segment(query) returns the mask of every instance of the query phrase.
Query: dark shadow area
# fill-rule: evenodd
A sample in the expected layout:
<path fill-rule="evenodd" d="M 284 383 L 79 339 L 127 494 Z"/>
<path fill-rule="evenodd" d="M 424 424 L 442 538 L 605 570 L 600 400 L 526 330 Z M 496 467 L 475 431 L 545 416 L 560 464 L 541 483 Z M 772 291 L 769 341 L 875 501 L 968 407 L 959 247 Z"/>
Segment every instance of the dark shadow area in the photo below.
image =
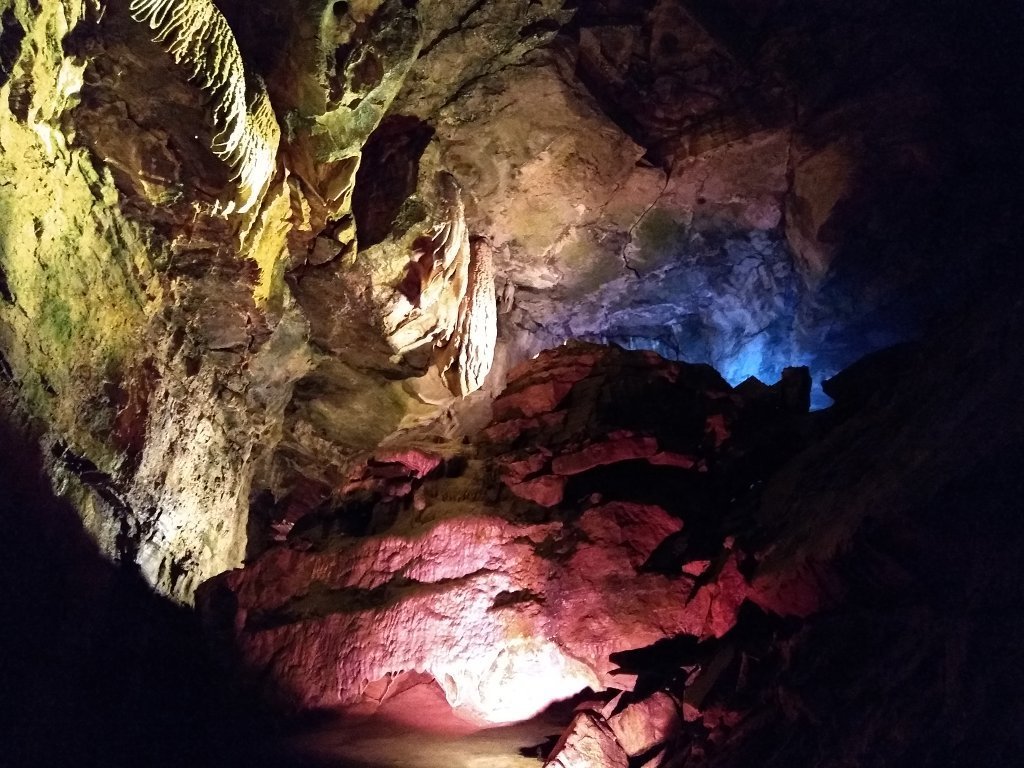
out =
<path fill-rule="evenodd" d="M 4 616 L 0 644 L 0 682 L 6 715 L 0 721 L 3 750 L 0 765 L 22 768 L 72 766 L 223 766 L 265 764 L 252 759 L 256 752 L 249 744 L 258 723 L 240 704 L 207 658 L 194 614 L 155 595 L 135 571 L 109 563 L 100 553 L 69 504 L 54 495 L 43 473 L 43 458 L 25 423 L 17 423 L 0 399 L 0 520 L 4 533 L 0 546 L 0 615 Z"/>
<path fill-rule="evenodd" d="M 435 133 L 433 127 L 415 118 L 395 114 L 384 119 L 365 144 L 353 196 L 353 206 L 360 246 L 366 248 L 381 242 L 388 237 L 401 215 L 402 209 L 416 190 L 420 158 Z"/>
<path fill-rule="evenodd" d="M 13 303 L 14 299 L 5 270 L 0 265 L 0 299 L 9 303 Z"/>
<path fill-rule="evenodd" d="M 6 8 L 0 19 L 0 56 L 0 85 L 6 84 L 13 73 L 14 65 L 21 51 L 21 46 L 25 36 L 25 31 L 19 22 L 12 8 Z"/>

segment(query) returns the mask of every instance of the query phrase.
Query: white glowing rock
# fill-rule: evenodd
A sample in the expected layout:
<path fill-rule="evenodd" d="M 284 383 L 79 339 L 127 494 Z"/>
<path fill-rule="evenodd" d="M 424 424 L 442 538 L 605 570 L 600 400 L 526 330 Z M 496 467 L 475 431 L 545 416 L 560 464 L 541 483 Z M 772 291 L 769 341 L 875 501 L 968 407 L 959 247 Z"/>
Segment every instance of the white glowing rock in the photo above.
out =
<path fill-rule="evenodd" d="M 557 645 L 545 639 L 525 637 L 510 640 L 502 644 L 492 658 L 485 657 L 481 663 L 458 666 L 447 664 L 429 671 L 441 682 L 448 702 L 462 714 L 474 720 L 492 724 L 518 722 L 532 717 L 552 702 L 569 698 L 586 687 L 599 688 L 598 678 L 587 666 L 567 656 Z M 466 681 L 466 688 L 459 689 L 458 679 Z"/>

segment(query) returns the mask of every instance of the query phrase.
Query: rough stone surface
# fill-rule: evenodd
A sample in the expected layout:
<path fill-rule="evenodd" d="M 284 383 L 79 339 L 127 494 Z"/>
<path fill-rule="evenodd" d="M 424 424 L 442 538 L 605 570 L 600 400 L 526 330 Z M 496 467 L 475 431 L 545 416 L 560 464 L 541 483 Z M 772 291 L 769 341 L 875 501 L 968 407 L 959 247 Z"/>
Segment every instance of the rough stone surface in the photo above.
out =
<path fill-rule="evenodd" d="M 127 733 L 126 722 L 171 742 L 176 731 L 135 717 L 157 701 L 179 706 L 166 682 L 200 656 L 189 605 L 200 582 L 249 562 L 210 584 L 204 608 L 249 679 L 301 708 L 378 698 L 426 671 L 477 721 L 516 717 L 583 684 L 622 691 L 620 716 L 667 695 L 681 703 L 682 721 L 633 763 L 727 767 L 757 763 L 816 765 L 839 753 L 850 766 L 1014 764 L 1019 730 L 1020 479 L 1019 270 L 1021 23 L 1012 0 L 972 7 L 966 1 L 696 0 L 420 0 L 192 0 L 171 5 L 190 23 L 151 30 L 144 0 L 0 0 L 0 421 L 14 413 L 62 502 L 37 489 L 4 505 L 5 678 L 41 750 L 70 722 L 87 736 L 67 740 L 79 764 L 119 765 L 140 751 L 122 745 L 105 761 L 88 736 Z M 420 241 L 453 224 L 438 174 L 464 189 L 457 251 L 476 253 L 436 284 Z M 929 339 L 872 357 L 826 385 L 837 407 L 808 417 L 815 379 L 928 328 Z M 583 339 L 716 366 L 711 370 L 572 342 Z M 181 746 L 167 753 L 141 739 L 156 762 L 196 764 Z M 10 761 L 51 766 L 59 759 L 26 760 L 18 733 Z M 410 318 L 412 346 L 388 338 Z M 424 319 L 422 297 L 442 293 Z"/>
<path fill-rule="evenodd" d="M 628 757 L 616 740 L 614 735 L 602 718 L 592 712 L 580 712 L 555 748 L 553 754 L 545 764 L 546 768 L 626 768 L 629 763 Z"/>
<path fill-rule="evenodd" d="M 513 406 L 498 400 L 495 411 L 514 417 L 522 406 L 536 414 L 538 401 L 516 398 L 542 381 L 567 382 L 561 425 L 507 432 L 472 451 L 463 447 L 441 465 L 414 452 L 380 455 L 344 485 L 335 510 L 297 519 L 285 545 L 272 548 L 253 563 L 204 585 L 204 609 L 247 675 L 264 680 L 262 692 L 300 710 L 352 706 L 361 701 L 369 683 L 409 671 L 426 672 L 439 682 L 453 708 L 485 724 L 520 719 L 585 688 L 630 688 L 635 676 L 618 670 L 610 658 L 619 651 L 645 647 L 674 636 L 721 637 L 734 625 L 740 606 L 754 592 L 737 567 L 741 556 L 729 537 L 728 496 L 762 470 L 760 449 L 730 437 L 754 426 L 784 431 L 799 415 L 761 422 L 710 368 L 666 362 L 651 355 L 578 344 L 545 353 L 515 373 L 507 395 Z M 723 462 L 733 449 L 751 463 L 736 474 L 724 471 L 709 485 L 709 467 Z M 692 463 L 649 463 L 661 444 L 696 457 Z M 620 484 L 621 471 L 646 463 L 651 473 L 641 487 Z M 696 559 L 715 560 L 714 573 L 692 577 L 682 567 Z M 727 437 L 711 439 L 708 422 L 720 419 Z M 792 613 L 781 600 L 771 606 L 782 613 Z"/>
<path fill-rule="evenodd" d="M 622 748 L 631 757 L 644 755 L 665 742 L 679 730 L 681 717 L 679 705 L 670 695 L 664 692 L 656 692 L 648 698 L 628 704 L 623 710 L 611 716 L 608 720 L 608 724 Z"/>

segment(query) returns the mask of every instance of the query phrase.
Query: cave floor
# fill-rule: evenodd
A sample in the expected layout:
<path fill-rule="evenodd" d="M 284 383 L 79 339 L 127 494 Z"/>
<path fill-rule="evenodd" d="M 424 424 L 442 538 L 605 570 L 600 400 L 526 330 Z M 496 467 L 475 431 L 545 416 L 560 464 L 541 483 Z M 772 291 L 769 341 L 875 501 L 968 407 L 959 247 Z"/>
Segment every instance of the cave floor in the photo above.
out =
<path fill-rule="evenodd" d="M 555 737 L 566 727 L 572 716 L 572 704 L 555 705 L 533 719 L 510 725 L 481 729 L 461 720 L 453 713 L 437 685 L 418 685 L 387 701 L 373 716 L 335 719 L 291 736 L 285 746 L 288 753 L 297 757 L 302 768 L 329 766 L 333 768 L 537 768 L 541 763 L 538 755 L 540 744 L 550 748 Z"/>

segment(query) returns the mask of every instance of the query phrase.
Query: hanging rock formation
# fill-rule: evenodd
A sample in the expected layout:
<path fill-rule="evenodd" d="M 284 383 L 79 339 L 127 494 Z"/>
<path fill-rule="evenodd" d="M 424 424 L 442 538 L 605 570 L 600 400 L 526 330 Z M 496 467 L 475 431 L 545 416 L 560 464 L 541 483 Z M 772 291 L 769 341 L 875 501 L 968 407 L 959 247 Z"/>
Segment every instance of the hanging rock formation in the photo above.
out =
<path fill-rule="evenodd" d="M 468 282 L 465 294 L 460 303 L 456 325 L 442 355 L 436 364 L 449 390 L 455 395 L 464 396 L 481 389 L 492 365 L 497 337 L 497 304 L 492 245 L 483 238 L 471 239 Z"/>
<path fill-rule="evenodd" d="M 480 389 L 492 365 L 497 337 L 497 307 L 492 247 L 484 238 L 470 238 L 467 229 L 461 188 L 451 174 L 443 173 L 438 176 L 442 221 L 430 233 L 413 241 L 413 256 L 408 265 L 386 322 L 393 329 L 389 341 L 400 356 L 422 350 L 435 367 L 448 390 L 456 396 L 464 396 Z"/>
<path fill-rule="evenodd" d="M 132 0 L 130 7 L 133 18 L 155 32 L 155 40 L 165 46 L 177 63 L 187 68 L 208 95 L 216 129 L 211 149 L 235 170 L 241 197 L 238 213 L 245 213 L 257 203 L 275 170 L 280 130 L 262 80 L 257 76 L 247 74 L 234 36 L 225 19 L 210 0 Z M 236 206 L 232 203 L 225 206 L 225 213 L 231 213 Z"/>

